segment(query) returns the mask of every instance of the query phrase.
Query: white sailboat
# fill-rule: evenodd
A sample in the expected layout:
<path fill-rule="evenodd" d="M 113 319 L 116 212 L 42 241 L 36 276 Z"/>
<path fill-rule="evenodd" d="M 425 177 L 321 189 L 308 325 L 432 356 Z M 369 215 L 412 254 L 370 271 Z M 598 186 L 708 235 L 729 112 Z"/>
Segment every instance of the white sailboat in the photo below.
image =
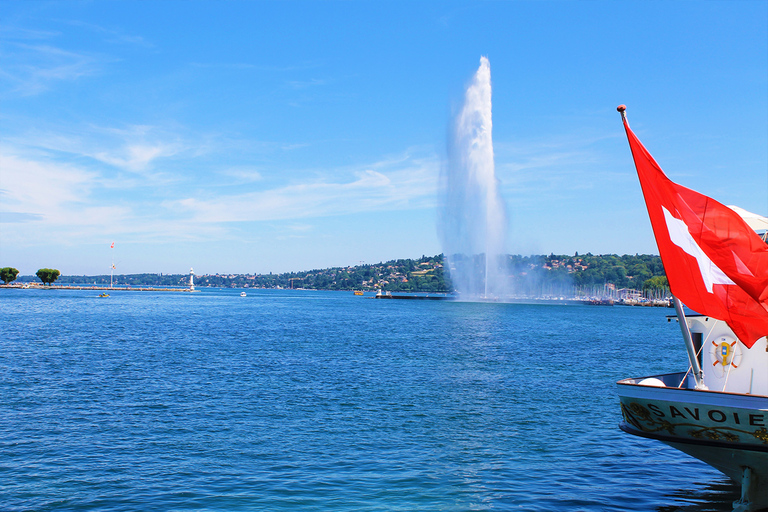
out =
<path fill-rule="evenodd" d="M 741 485 L 741 498 L 733 504 L 735 511 L 744 512 L 768 508 L 768 336 L 768 246 L 755 230 L 768 230 L 768 219 L 737 208 L 725 206 L 712 199 L 670 181 L 630 129 L 623 104 L 618 109 L 622 116 L 659 250 L 675 301 L 677 316 L 691 365 L 687 372 L 623 379 L 617 383 L 623 420 L 620 427 L 628 433 L 661 441 L 711 465 Z M 685 316 L 682 303 L 698 313 Z"/>

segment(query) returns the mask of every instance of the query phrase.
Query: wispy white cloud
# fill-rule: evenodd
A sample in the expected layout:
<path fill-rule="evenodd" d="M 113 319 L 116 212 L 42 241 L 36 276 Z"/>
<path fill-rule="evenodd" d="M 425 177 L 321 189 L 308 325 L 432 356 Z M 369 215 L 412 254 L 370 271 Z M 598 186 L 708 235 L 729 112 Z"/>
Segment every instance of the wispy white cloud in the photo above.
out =
<path fill-rule="evenodd" d="M 190 66 L 201 68 L 228 69 L 241 69 L 245 70 L 250 69 L 258 71 L 280 73 L 298 71 L 304 71 L 319 68 L 325 64 L 321 61 L 315 60 L 280 66 L 243 62 L 191 62 Z"/>
<path fill-rule="evenodd" d="M 42 216 L 40 214 L 24 213 L 20 212 L 0 211 L 0 223 L 24 223 L 28 222 L 41 220 Z"/>
<path fill-rule="evenodd" d="M 513 143 L 503 142 L 494 144 L 497 157 L 496 170 L 505 191 L 524 200 L 538 201 L 538 197 L 554 198 L 570 191 L 595 188 L 596 181 L 604 182 L 610 179 L 632 179 L 611 169 L 614 167 L 606 163 L 604 148 L 595 148 L 614 136 L 592 136 L 574 135 L 572 136 L 555 136 L 542 140 L 531 139 Z"/>
<path fill-rule="evenodd" d="M 111 43 L 122 44 L 136 45 L 151 49 L 154 45 L 148 42 L 143 36 L 132 34 L 128 34 L 118 28 L 111 28 L 91 23 L 87 23 L 80 20 L 57 20 L 61 23 L 84 28 L 93 32 L 106 35 L 105 42 Z"/>
<path fill-rule="evenodd" d="M 67 245 L 87 243 L 121 234 L 136 239 L 186 239 L 209 235 L 218 228 L 204 229 L 196 228 L 181 219 L 162 217 L 158 208 L 152 208 L 152 203 L 124 188 L 118 189 L 118 184 L 105 178 L 98 172 L 75 164 L 58 162 L 37 154 L 32 156 L 17 153 L 6 145 L 0 148 L 0 220 L 3 224 L 3 236 L 14 241 L 14 246 L 55 245 Z"/>
<path fill-rule="evenodd" d="M 291 144 L 284 144 L 280 145 L 280 149 L 284 151 L 293 151 L 293 150 L 305 148 L 311 146 L 311 144 L 307 143 L 293 143 Z"/>
<path fill-rule="evenodd" d="M 437 180 L 439 164 L 437 158 L 408 159 L 396 158 L 376 163 L 351 173 L 352 177 L 345 180 L 320 179 L 282 186 L 267 190 L 202 198 L 192 197 L 167 202 L 163 205 L 176 213 L 189 215 L 198 223 L 217 223 L 267 221 L 308 218 L 397 209 L 424 208 L 435 204 Z"/>
<path fill-rule="evenodd" d="M 5 93 L 10 95 L 27 96 L 38 94 L 51 88 L 55 82 L 74 81 L 86 76 L 96 74 L 107 59 L 103 56 L 68 51 L 51 45 L 43 44 L 9 43 L 5 47 L 1 56 L 5 64 L 0 69 L 0 83 L 5 82 Z"/>
<path fill-rule="evenodd" d="M 168 177 L 162 177 L 153 170 L 155 161 L 176 156 L 185 153 L 200 153 L 202 145 L 193 145 L 187 142 L 179 135 L 158 127 L 143 125 L 136 125 L 118 128 L 89 125 L 84 127 L 69 127 L 66 131 L 60 128 L 54 128 L 46 130 L 33 129 L 22 134 L 7 138 L 8 142 L 20 148 L 26 148 L 27 152 L 67 155 L 71 158 L 88 158 L 130 173 L 138 175 L 158 181 L 167 181 Z"/>
<path fill-rule="evenodd" d="M 261 172 L 257 169 L 250 166 L 246 166 L 242 167 L 233 167 L 220 171 L 219 174 L 235 179 L 236 183 L 250 183 L 259 181 L 263 179 Z"/>
<path fill-rule="evenodd" d="M 62 43 L 58 41 L 67 30 L 67 26 L 86 30 L 80 30 L 81 36 L 88 31 L 102 36 L 100 48 L 104 47 L 103 43 L 136 45 L 148 48 L 154 46 L 139 35 L 128 34 L 119 29 L 105 27 L 77 20 L 55 20 L 60 30 L 34 30 L 12 25 L 0 26 L 0 60 L 4 63 L 0 69 L 0 83 L 5 94 L 13 96 L 31 96 L 39 94 L 55 87 L 57 83 L 76 81 L 84 77 L 100 74 L 105 65 L 117 60 L 101 51 L 82 51 L 64 48 Z"/>
<path fill-rule="evenodd" d="M 180 168 L 195 160 L 190 144 L 152 127 L 136 127 L 76 131 L 63 135 L 54 131 L 28 138 L 18 136 L 0 148 L 2 175 L 0 182 L 0 221 L 5 223 L 4 233 L 30 243 L 44 239 L 65 244 L 114 236 L 146 241 L 197 240 L 213 237 L 220 240 L 239 236 L 238 223 L 279 221 L 286 235 L 304 237 L 314 228 L 309 219 L 328 216 L 431 207 L 435 204 L 439 159 L 422 148 L 353 168 L 280 170 L 261 166 L 234 166 L 202 173 L 173 175 L 174 186 L 159 186 L 152 169 L 164 158 L 173 156 Z M 123 172 L 116 174 L 100 163 L 119 168 Z M 152 187 L 151 198 L 142 193 Z M 239 187 L 234 193 L 226 185 Z M 166 172 L 161 165 L 159 173 Z"/>
<path fill-rule="evenodd" d="M 63 203 L 77 203 L 86 195 L 95 174 L 64 164 L 52 162 L 38 162 L 25 159 L 11 153 L 8 147 L 1 147 L 0 152 L 0 167 L 3 171 L 0 175 L 0 185 L 4 206 L 21 212 L 48 216 L 52 213 L 58 212 Z"/>
<path fill-rule="evenodd" d="M 330 81 L 323 79 L 319 79 L 313 78 L 308 80 L 292 80 L 287 82 L 288 86 L 294 89 L 304 89 L 312 87 L 327 85 Z"/>
<path fill-rule="evenodd" d="M 131 172 L 140 173 L 148 169 L 153 161 L 159 158 L 174 156 L 183 150 L 183 146 L 176 144 L 156 143 L 147 144 L 137 143 L 132 144 L 128 143 L 111 151 L 104 151 L 93 153 L 91 156 L 97 160 Z"/>
<path fill-rule="evenodd" d="M 286 229 L 298 233 L 302 233 L 310 231 L 315 227 L 310 224 L 290 224 L 283 227 Z"/>
<path fill-rule="evenodd" d="M 113 225 L 127 218 L 129 211 L 126 207 L 101 204 L 93 199 L 92 193 L 97 182 L 95 173 L 71 165 L 47 161 L 35 161 L 10 153 L 8 147 L 1 147 L 0 152 L 0 167 L 3 171 L 0 181 L 1 221 L 5 223 L 16 223 L 20 222 L 37 224 L 52 239 L 58 236 L 73 236 L 73 231 Z M 24 233 L 29 232 L 29 228 L 24 227 Z"/>
<path fill-rule="evenodd" d="M 161 209 L 153 207 L 167 194 L 173 194 L 174 188 L 168 182 L 183 183 L 187 177 L 154 168 L 157 161 L 183 153 L 193 158 L 196 152 L 175 135 L 152 126 L 132 126 L 119 129 L 90 126 L 36 132 L 31 130 L 6 139 L 0 148 L 0 220 L 3 224 L 3 233 L 17 245 L 90 243 L 94 239 L 115 234 L 130 234 L 134 237 L 163 239 L 170 234 L 179 238 L 206 231 L 183 225 L 184 219 L 164 218 L 159 215 Z"/>
<path fill-rule="evenodd" d="M 308 224 L 300 224 L 290 223 L 285 225 L 280 224 L 279 233 L 275 238 L 278 240 L 292 240 L 307 239 L 314 227 L 315 226 Z"/>
<path fill-rule="evenodd" d="M 2 25 L 0 28 L 0 38 L 7 40 L 42 40 L 51 38 L 62 34 L 58 31 L 33 29 L 29 29 L 22 27 L 10 25 Z"/>

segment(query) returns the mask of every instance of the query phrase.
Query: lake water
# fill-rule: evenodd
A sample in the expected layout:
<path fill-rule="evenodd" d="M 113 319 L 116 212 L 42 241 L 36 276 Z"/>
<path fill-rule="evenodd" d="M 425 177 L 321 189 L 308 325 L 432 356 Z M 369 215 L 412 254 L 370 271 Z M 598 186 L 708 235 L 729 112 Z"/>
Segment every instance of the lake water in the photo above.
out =
<path fill-rule="evenodd" d="M 621 433 L 616 380 L 684 369 L 687 364 L 678 326 L 665 320 L 669 309 L 562 305 L 481 304 L 434 301 L 374 300 L 347 292 L 275 291 L 203 290 L 198 293 L 115 292 L 101 300 L 95 291 L 0 290 L 0 509 L 4 510 L 417 511 L 517 510 L 534 511 L 728 511 L 739 490 L 717 471 L 660 443 Z"/>

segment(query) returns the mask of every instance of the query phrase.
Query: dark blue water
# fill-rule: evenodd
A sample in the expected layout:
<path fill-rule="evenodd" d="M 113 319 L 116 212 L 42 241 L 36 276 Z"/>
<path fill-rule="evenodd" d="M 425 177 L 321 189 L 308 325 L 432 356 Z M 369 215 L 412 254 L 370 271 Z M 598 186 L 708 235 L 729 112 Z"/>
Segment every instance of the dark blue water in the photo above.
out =
<path fill-rule="evenodd" d="M 105 300 L 88 291 L 0 290 L 0 510 L 328 510 L 437 511 L 502 510 L 701 511 L 728 510 L 738 491 L 721 473 L 662 444 L 621 433 L 615 380 L 683 369 L 686 363 L 678 328 L 664 320 L 670 309 L 374 300 L 339 292 L 263 291 L 204 290 L 199 293 L 114 292 Z"/>

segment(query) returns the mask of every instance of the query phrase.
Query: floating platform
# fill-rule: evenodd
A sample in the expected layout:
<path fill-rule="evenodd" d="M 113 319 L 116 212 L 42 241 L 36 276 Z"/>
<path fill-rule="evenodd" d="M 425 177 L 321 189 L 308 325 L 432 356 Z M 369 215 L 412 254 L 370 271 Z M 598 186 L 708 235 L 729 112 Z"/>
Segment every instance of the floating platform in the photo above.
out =
<path fill-rule="evenodd" d="M 451 300 L 454 298 L 446 295 L 404 295 L 382 294 L 378 294 L 374 296 L 377 299 L 392 299 L 415 300 Z"/>

